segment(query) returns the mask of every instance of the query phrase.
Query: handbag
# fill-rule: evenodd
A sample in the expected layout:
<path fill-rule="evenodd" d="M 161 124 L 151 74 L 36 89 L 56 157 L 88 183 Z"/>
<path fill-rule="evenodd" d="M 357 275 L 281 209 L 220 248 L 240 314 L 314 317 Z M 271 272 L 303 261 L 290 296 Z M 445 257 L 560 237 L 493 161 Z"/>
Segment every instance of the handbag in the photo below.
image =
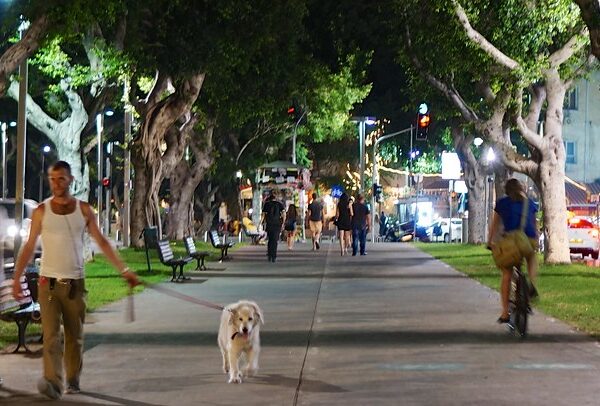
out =
<path fill-rule="evenodd" d="M 496 244 L 492 246 L 492 255 L 497 267 L 505 269 L 520 265 L 522 259 L 530 256 L 534 253 L 534 249 L 529 239 L 524 231 L 525 225 L 527 219 L 529 200 L 525 195 L 521 217 L 520 226 L 518 229 L 505 233 L 500 240 Z"/>

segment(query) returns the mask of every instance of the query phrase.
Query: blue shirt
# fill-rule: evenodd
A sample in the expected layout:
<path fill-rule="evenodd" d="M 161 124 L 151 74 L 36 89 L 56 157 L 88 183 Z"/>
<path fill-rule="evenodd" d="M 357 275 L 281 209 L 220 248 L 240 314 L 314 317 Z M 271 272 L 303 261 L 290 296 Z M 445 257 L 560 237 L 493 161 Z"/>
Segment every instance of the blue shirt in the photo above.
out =
<path fill-rule="evenodd" d="M 505 231 L 507 232 L 519 229 L 523 207 L 523 201 L 513 201 L 507 196 L 497 200 L 495 210 L 502 219 Z M 535 215 L 538 210 L 537 205 L 533 200 L 529 199 L 528 213 L 524 231 L 527 236 L 531 238 L 536 238 L 535 221 Z"/>

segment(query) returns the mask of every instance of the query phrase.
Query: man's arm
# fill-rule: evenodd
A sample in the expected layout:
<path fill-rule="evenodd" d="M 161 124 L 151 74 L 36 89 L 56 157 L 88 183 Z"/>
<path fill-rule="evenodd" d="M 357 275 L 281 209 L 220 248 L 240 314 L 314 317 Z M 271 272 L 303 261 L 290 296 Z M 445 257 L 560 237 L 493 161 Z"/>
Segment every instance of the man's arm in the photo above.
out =
<path fill-rule="evenodd" d="M 41 231 L 41 221 L 43 217 L 44 205 L 40 204 L 34 211 L 32 215 L 28 240 L 22 248 L 16 263 L 15 267 L 13 285 L 13 296 L 15 299 L 19 299 L 23 297 L 20 280 L 22 275 L 34 252 L 36 243 Z"/>
<path fill-rule="evenodd" d="M 118 254 L 112 247 L 106 238 L 101 233 L 96 223 L 94 215 L 89 205 L 85 202 L 81 202 L 81 210 L 86 220 L 86 224 L 89 234 L 94 238 L 102 252 L 104 253 L 109 261 L 116 268 L 127 281 L 131 287 L 138 285 L 141 283 L 138 279 L 136 273 L 132 271 L 127 267 Z"/>

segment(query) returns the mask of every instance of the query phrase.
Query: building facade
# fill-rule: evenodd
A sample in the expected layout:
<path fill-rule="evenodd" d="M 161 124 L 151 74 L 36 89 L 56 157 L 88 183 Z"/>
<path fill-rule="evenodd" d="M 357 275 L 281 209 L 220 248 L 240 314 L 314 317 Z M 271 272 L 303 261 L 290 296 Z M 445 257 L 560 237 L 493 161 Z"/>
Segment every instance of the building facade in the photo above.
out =
<path fill-rule="evenodd" d="M 566 158 L 565 172 L 568 177 L 578 182 L 587 183 L 593 183 L 600 178 L 600 139 L 600 70 L 589 74 L 589 78 L 578 80 L 566 94 L 564 108 L 563 133 L 563 141 L 565 146 Z"/>

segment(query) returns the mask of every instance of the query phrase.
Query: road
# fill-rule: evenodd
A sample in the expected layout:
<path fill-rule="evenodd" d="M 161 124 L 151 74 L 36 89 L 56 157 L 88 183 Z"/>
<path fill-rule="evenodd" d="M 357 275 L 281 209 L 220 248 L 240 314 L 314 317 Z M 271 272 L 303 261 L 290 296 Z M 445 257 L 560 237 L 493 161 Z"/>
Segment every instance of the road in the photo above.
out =
<path fill-rule="evenodd" d="M 298 244 L 293 252 L 281 245 L 277 263 L 267 263 L 265 246 L 248 246 L 234 252 L 231 261 L 210 264 L 207 272 L 189 272 L 193 279 L 183 284 L 163 284 L 177 292 L 223 305 L 244 298 L 257 301 L 263 309 L 266 322 L 261 333 L 262 349 L 259 374 L 240 385 L 226 383 L 216 342 L 220 312 L 149 290 L 135 296 L 135 322 L 125 323 L 125 301 L 118 302 L 89 315 L 86 326 L 86 348 L 80 395 L 67 395 L 57 404 L 188 405 L 491 405 L 598 405 L 600 349 L 596 341 L 539 312 L 531 318 L 530 336 L 524 341 L 510 335 L 505 327 L 494 323 L 500 311 L 498 294 L 412 247 L 401 243 L 369 244 L 367 257 L 340 256 L 337 244 L 323 243 L 321 251 L 311 252 L 307 245 Z M 35 392 L 35 383 L 41 372 L 41 358 L 12 355 L 1 355 L 0 374 L 4 380 L 0 403 L 35 404 L 42 399 Z"/>

